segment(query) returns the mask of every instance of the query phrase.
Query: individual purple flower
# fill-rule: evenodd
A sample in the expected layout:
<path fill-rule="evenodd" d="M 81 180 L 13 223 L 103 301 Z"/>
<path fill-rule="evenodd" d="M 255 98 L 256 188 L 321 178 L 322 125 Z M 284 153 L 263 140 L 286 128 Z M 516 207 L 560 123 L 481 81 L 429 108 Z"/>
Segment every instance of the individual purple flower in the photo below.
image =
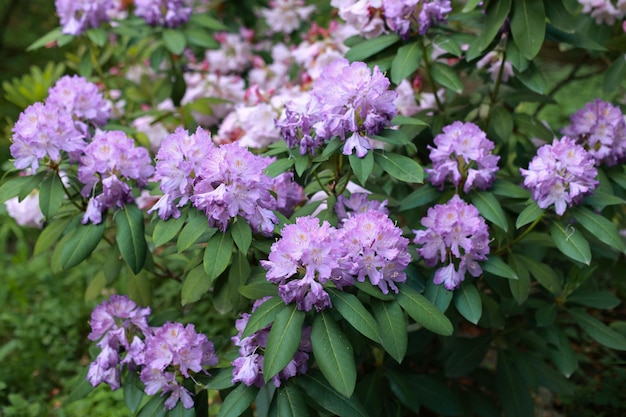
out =
<path fill-rule="evenodd" d="M 422 246 L 417 249 L 418 254 L 424 259 L 427 266 L 432 267 L 438 264 L 445 264 L 436 271 L 434 277 L 434 283 L 444 285 L 449 291 L 458 287 L 464 279 L 466 272 L 475 277 L 481 276 L 482 270 L 477 261 L 485 261 L 489 252 L 489 241 L 488 226 L 476 207 L 463 201 L 459 196 L 455 195 L 448 203 L 437 205 L 428 209 L 427 216 L 421 219 L 421 223 L 425 230 L 414 230 L 415 236 L 414 243 Z"/>
<path fill-rule="evenodd" d="M 111 103 L 107 101 L 99 90 L 97 85 L 77 75 L 71 76 L 66 75 L 58 80 L 50 90 L 46 103 L 53 103 L 61 108 L 65 109 L 74 119 L 78 127 L 82 132 L 87 133 L 87 127 L 86 123 L 90 123 L 96 126 L 101 127 L 105 125 L 110 117 L 111 109 Z"/>
<path fill-rule="evenodd" d="M 78 178 L 84 185 L 82 195 L 90 198 L 86 212 L 83 218 L 83 223 L 91 222 L 98 225 L 102 220 L 102 214 L 108 209 L 116 207 L 123 208 L 126 204 L 134 201 L 131 188 L 127 183 L 133 179 L 139 186 L 144 186 L 154 171 L 148 151 L 144 148 L 135 146 L 134 141 L 121 131 L 102 131 L 98 130 L 94 136 L 93 140 L 85 149 L 78 168 Z M 101 190 L 97 189 L 97 185 L 101 185 Z"/>
<path fill-rule="evenodd" d="M 418 35 L 425 35 L 432 26 L 446 21 L 447 15 L 452 11 L 451 0 L 383 0 L 382 3 L 384 14 L 387 24 L 390 28 L 404 39 L 407 39 L 416 28 Z"/>
<path fill-rule="evenodd" d="M 233 383 L 241 382 L 245 385 L 261 387 L 265 384 L 263 373 L 264 369 L 264 357 L 261 353 L 266 348 L 267 342 L 272 325 L 267 326 L 244 338 L 243 333 L 251 316 L 249 313 L 242 313 L 240 318 L 236 320 L 235 326 L 238 332 L 232 339 L 234 345 L 239 347 L 239 357 L 233 361 Z M 309 355 L 312 351 L 310 336 L 311 332 L 311 326 L 305 326 L 302 331 L 302 337 L 297 350 L 290 362 L 277 374 L 271 380 L 277 388 L 288 379 L 299 374 L 307 373 Z M 254 302 L 252 312 L 256 311 L 257 308 L 271 297 L 267 297 Z"/>
<path fill-rule="evenodd" d="M 564 128 L 562 132 L 584 147 L 592 156 L 598 164 L 604 163 L 610 166 L 623 162 L 626 158 L 626 124 L 620 108 L 600 99 L 588 103 L 570 117 L 570 125 Z"/>
<path fill-rule="evenodd" d="M 298 183 L 293 180 L 293 172 L 285 172 L 273 178 L 271 191 L 276 200 L 276 210 L 287 217 L 292 215 L 297 204 L 301 202 L 304 198 L 303 188 Z"/>
<path fill-rule="evenodd" d="M 87 145 L 83 134 L 77 130 L 71 117 L 65 110 L 52 103 L 42 103 L 38 102 L 26 108 L 20 115 L 12 130 L 13 134 L 10 150 L 16 168 L 21 169 L 30 168 L 33 172 L 37 170 L 41 162 L 57 165 L 61 162 L 63 151 L 69 155 L 71 160 L 75 160 Z"/>
<path fill-rule="evenodd" d="M 162 26 L 172 28 L 178 27 L 188 21 L 192 12 L 192 8 L 188 0 L 135 0 L 135 14 L 145 20 L 149 24 L 153 26 Z"/>
<path fill-rule="evenodd" d="M 406 282 L 406 275 L 404 271 L 411 260 L 411 257 L 407 249 L 409 240 L 401 236 L 402 232 L 384 212 L 373 210 L 355 214 L 345 219 L 338 233 L 341 244 L 339 249 L 340 253 L 338 270 L 347 283 L 355 277 L 360 282 L 364 282 L 366 278 L 374 285 L 379 287 L 384 294 L 388 294 L 390 289 L 397 293 L 398 289 L 396 283 Z"/>
<path fill-rule="evenodd" d="M 56 10 L 62 26 L 62 33 L 76 36 L 88 29 L 92 27 L 97 27 L 102 23 L 110 20 L 108 12 L 114 9 L 114 4 L 113 0 L 55 0 Z"/>
<path fill-rule="evenodd" d="M 387 215 L 389 212 L 386 206 L 387 200 L 382 201 L 368 199 L 368 193 L 364 192 L 353 192 L 348 199 L 344 195 L 340 195 L 337 199 L 337 203 L 335 206 L 335 211 L 340 221 L 357 214 L 372 211 L 377 211 Z"/>
<path fill-rule="evenodd" d="M 478 188 L 484 190 L 490 187 L 495 180 L 495 175 L 498 169 L 497 163 L 501 157 L 492 154 L 494 143 L 487 138 L 485 133 L 476 125 L 470 122 L 465 123 L 457 121 L 443 128 L 443 132 L 434 138 L 435 147 L 429 146 L 431 159 L 433 167 L 425 170 L 429 175 L 430 182 L 435 186 L 442 189 L 447 179 L 456 187 L 462 186 L 463 191 L 467 193 L 473 188 Z"/>
<path fill-rule="evenodd" d="M 537 154 L 531 161 L 528 169 L 519 168 L 524 180 L 524 186 L 531 191 L 533 198 L 540 208 L 547 208 L 553 205 L 557 214 L 562 215 L 568 206 L 579 203 L 585 195 L 591 193 L 599 183 L 597 179 L 597 170 L 594 165 L 594 160 L 591 154 L 569 137 L 565 136 L 560 139 L 555 139 L 552 144 L 543 145 L 538 149 Z"/>
<path fill-rule="evenodd" d="M 282 238 L 273 244 L 267 261 L 261 261 L 262 266 L 267 270 L 266 279 L 279 285 L 278 290 L 279 294 L 286 304 L 295 302 L 300 310 L 309 311 L 313 308 L 320 311 L 331 305 L 330 297 L 322 286 L 330 279 L 334 271 L 338 266 L 338 255 L 341 243 L 336 236 L 336 230 L 328 222 L 324 221 L 321 226 L 317 218 L 309 216 L 297 218 L 295 224 L 286 225 L 282 230 Z"/>

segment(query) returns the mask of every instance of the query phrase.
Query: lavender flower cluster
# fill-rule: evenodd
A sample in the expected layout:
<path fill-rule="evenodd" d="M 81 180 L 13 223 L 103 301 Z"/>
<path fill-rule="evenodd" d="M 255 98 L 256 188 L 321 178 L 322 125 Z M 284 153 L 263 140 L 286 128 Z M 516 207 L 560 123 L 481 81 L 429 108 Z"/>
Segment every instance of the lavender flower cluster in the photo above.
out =
<path fill-rule="evenodd" d="M 150 308 L 140 308 L 126 296 L 112 295 L 109 300 L 102 303 L 93 310 L 90 322 L 92 330 L 88 337 L 91 341 L 97 341 L 97 346 L 101 349 L 96 359 L 91 363 L 87 378 L 94 387 L 104 382 L 114 390 L 121 386 L 121 371 L 125 365 L 130 372 L 139 372 L 139 377 L 145 385 L 144 390 L 149 396 L 161 391 L 161 395 L 169 394 L 165 407 L 172 410 L 180 400 L 185 408 L 191 408 L 193 404 L 191 393 L 180 383 L 180 378 L 191 378 L 193 373 L 206 373 L 205 367 L 217 365 L 218 359 L 212 343 L 205 335 L 197 333 L 193 325 L 168 322 L 159 327 L 149 327 L 148 318 L 151 312 Z"/>

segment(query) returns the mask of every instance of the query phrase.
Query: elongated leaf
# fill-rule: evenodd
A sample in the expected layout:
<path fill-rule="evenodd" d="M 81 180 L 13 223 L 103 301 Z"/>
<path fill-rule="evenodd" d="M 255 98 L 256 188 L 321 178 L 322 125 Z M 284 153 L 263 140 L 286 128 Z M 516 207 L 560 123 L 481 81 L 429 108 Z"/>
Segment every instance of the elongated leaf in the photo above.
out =
<path fill-rule="evenodd" d="M 173 409 L 168 412 L 167 417 L 196 417 L 196 409 L 192 408 L 185 408 L 182 402 L 180 400 Z M 198 395 L 195 399 L 195 401 L 200 401 Z"/>
<path fill-rule="evenodd" d="M 453 91 L 458 94 L 462 92 L 464 87 L 462 81 L 454 70 L 448 66 L 444 64 L 440 63 L 434 63 L 431 68 L 432 75 L 436 83 L 437 83 Z"/>
<path fill-rule="evenodd" d="M 26 50 L 28 52 L 38 49 L 47 45 L 55 41 L 61 43 L 62 39 L 66 43 L 68 39 L 72 39 L 74 37 L 71 35 L 67 35 L 62 33 L 62 27 L 58 27 L 53 29 L 45 35 L 40 38 L 27 47 Z"/>
<path fill-rule="evenodd" d="M 164 404 L 167 398 L 168 397 L 162 396 L 154 396 L 143 406 L 137 415 L 137 417 L 166 417 L 167 411 Z"/>
<path fill-rule="evenodd" d="M 356 383 L 356 367 L 352 348 L 346 336 L 342 333 L 337 324 L 329 313 L 323 311 L 315 316 L 312 327 L 311 340 L 313 353 L 321 371 L 332 387 L 347 398 L 351 397 L 354 391 Z"/>
<path fill-rule="evenodd" d="M 526 300 L 530 292 L 530 276 L 526 265 L 520 256 L 512 253 L 508 256 L 509 265 L 519 278 L 516 280 L 508 280 L 509 287 L 514 298 L 519 305 L 523 304 Z"/>
<path fill-rule="evenodd" d="M 410 75 L 419 68 L 422 57 L 422 53 L 418 43 L 417 42 L 413 42 L 399 48 L 392 62 L 390 76 L 393 83 L 398 84 L 404 79 Z"/>
<path fill-rule="evenodd" d="M 362 405 L 354 395 L 350 398 L 346 398 L 331 387 L 320 372 L 316 371 L 311 371 L 299 378 L 301 384 L 304 390 L 314 402 L 326 410 L 335 415 L 345 417 L 368 417 L 369 415 Z"/>
<path fill-rule="evenodd" d="M 278 159 L 270 164 L 270 165 L 266 167 L 264 171 L 266 175 L 273 178 L 289 170 L 295 163 L 295 158 L 291 157 L 292 158 L 284 158 Z"/>
<path fill-rule="evenodd" d="M 499 227 L 506 232 L 508 229 L 508 220 L 499 202 L 492 193 L 481 191 L 477 192 L 472 192 L 470 197 L 473 205 L 477 208 L 482 216 L 486 219 Z"/>
<path fill-rule="evenodd" d="M 480 51 L 485 50 L 493 40 L 504 23 L 507 16 L 508 16 L 512 0 L 501 0 L 497 1 L 489 2 L 486 12 L 485 23 L 480 40 Z"/>
<path fill-rule="evenodd" d="M 285 304 L 280 297 L 273 297 L 264 302 L 252 313 L 242 334 L 242 338 L 249 336 L 255 332 L 267 326 L 273 322 L 278 314 L 285 308 Z"/>
<path fill-rule="evenodd" d="M 626 350 L 626 337 L 585 313 L 584 311 L 580 310 L 569 309 L 568 312 L 572 317 L 588 335 L 599 343 L 610 348 L 623 351 Z"/>
<path fill-rule="evenodd" d="M 44 171 L 35 175 L 14 177 L 10 179 L 0 186 L 0 203 L 3 203 L 7 200 L 17 196 L 20 201 L 26 196 L 31 193 L 34 189 L 38 187 L 43 180 L 46 174 Z"/>
<path fill-rule="evenodd" d="M 517 78 L 527 87 L 534 92 L 539 94 L 543 94 L 547 88 L 547 83 L 545 78 L 538 67 L 532 62 L 529 62 L 527 68 L 522 72 L 516 73 Z"/>
<path fill-rule="evenodd" d="M 163 32 L 163 40 L 166 47 L 170 52 L 176 55 L 180 55 L 184 50 L 186 46 L 187 41 L 184 34 L 180 31 L 173 29 L 165 29 Z"/>
<path fill-rule="evenodd" d="M 217 233 L 210 238 L 205 249 L 203 262 L 205 271 L 211 281 L 215 280 L 220 274 L 226 270 L 231 261 L 234 243 L 229 233 Z"/>
<path fill-rule="evenodd" d="M 539 207 L 536 202 L 532 201 L 528 205 L 518 216 L 516 223 L 516 230 L 534 221 L 543 215 L 544 210 Z"/>
<path fill-rule="evenodd" d="M 406 319 L 399 304 L 394 301 L 388 302 L 376 301 L 372 303 L 372 309 L 380 330 L 380 336 L 383 347 L 398 363 L 401 363 L 406 353 L 408 343 L 407 330 L 407 324 Z"/>
<path fill-rule="evenodd" d="M 265 352 L 264 367 L 264 377 L 266 384 L 275 375 L 282 370 L 292 359 L 301 341 L 302 333 L 302 327 L 306 313 L 297 309 L 296 304 L 284 306 L 278 314 L 270 331 Z"/>
<path fill-rule="evenodd" d="M 556 335 L 557 343 L 554 344 L 554 348 L 550 347 L 548 352 L 551 360 L 557 368 L 564 376 L 568 378 L 575 372 L 578 367 L 577 355 L 573 349 L 569 340 L 564 331 L 553 325 L 549 330 Z"/>
<path fill-rule="evenodd" d="M 239 417 L 244 411 L 248 409 L 254 400 L 258 393 L 259 389 L 254 386 L 248 386 L 241 384 L 228 394 L 221 405 L 218 413 L 218 417 Z"/>
<path fill-rule="evenodd" d="M 184 251 L 197 242 L 199 238 L 205 234 L 210 238 L 212 236 L 217 232 L 217 229 L 209 227 L 207 218 L 202 214 L 194 217 L 190 217 L 187 224 L 183 228 L 178 237 L 177 242 L 178 253 Z"/>
<path fill-rule="evenodd" d="M 184 225 L 186 219 L 186 215 L 182 214 L 179 218 L 171 218 L 165 221 L 160 221 L 155 225 L 152 237 L 155 246 L 160 246 L 168 242 L 174 238 L 180 231 Z"/>
<path fill-rule="evenodd" d="M 484 271 L 500 277 L 516 280 L 519 278 L 513 269 L 508 265 L 498 256 L 490 256 L 487 261 L 482 264 L 482 267 Z"/>
<path fill-rule="evenodd" d="M 546 15 L 554 26 L 566 32 L 573 32 L 575 29 L 575 20 L 574 18 L 565 7 L 562 0 L 555 0 L 544 3 Z M 606 93 L 610 90 L 605 90 Z"/>
<path fill-rule="evenodd" d="M 374 341 L 380 343 L 378 324 L 372 315 L 363 305 L 355 295 L 334 289 L 328 289 L 333 307 L 358 331 L 362 334 Z"/>
<path fill-rule="evenodd" d="M 433 279 L 429 279 L 426 284 L 424 296 L 443 313 L 445 313 L 449 306 L 452 300 L 453 296 L 453 291 L 447 290 L 443 285 L 439 284 L 434 284 Z"/>
<path fill-rule="evenodd" d="M 572 293 L 567 299 L 567 303 L 574 303 L 589 307 L 601 309 L 611 309 L 616 307 L 622 302 L 617 296 L 610 292 L 601 290 L 597 291 L 581 291 L 583 290 Z"/>
<path fill-rule="evenodd" d="M 74 230 L 64 237 L 60 255 L 60 265 L 62 269 L 66 270 L 78 264 L 88 257 L 98 245 L 104 234 L 105 226 L 104 222 L 97 225 L 90 224 L 77 226 Z"/>
<path fill-rule="evenodd" d="M 383 35 L 372 39 L 366 40 L 354 46 L 345 54 L 345 58 L 351 61 L 362 61 L 370 57 L 392 45 L 398 42 L 400 39 L 397 35 L 393 34 Z"/>
<path fill-rule="evenodd" d="M 131 372 L 129 371 L 126 376 L 123 386 L 124 392 L 124 400 L 126 405 L 131 413 L 134 414 L 137 410 L 143 398 L 144 394 L 143 390 L 140 386 L 140 382 L 139 377 L 136 372 Z"/>
<path fill-rule="evenodd" d="M 366 281 L 362 282 L 358 281 L 355 281 L 354 286 L 361 291 L 377 299 L 387 301 L 395 299 L 391 294 L 383 294 L 377 286 L 373 286 L 370 282 Z"/>
<path fill-rule="evenodd" d="M 422 405 L 440 415 L 451 416 L 460 416 L 464 415 L 460 401 L 454 393 L 444 382 L 439 379 L 429 375 L 418 375 L 408 374 L 403 376 L 406 382 L 413 392 L 417 399 Z"/>
<path fill-rule="evenodd" d="M 491 342 L 491 338 L 487 336 L 480 336 L 475 338 L 456 338 L 449 342 L 452 346 L 452 350 L 445 360 L 444 368 L 446 376 L 451 377 L 462 377 L 478 367 L 483 360 L 489 349 Z"/>
<path fill-rule="evenodd" d="M 246 220 L 239 216 L 238 216 L 236 221 L 231 225 L 230 230 L 232 237 L 240 252 L 246 255 L 248 251 L 252 242 L 252 230 L 250 226 Z"/>
<path fill-rule="evenodd" d="M 438 199 L 442 192 L 428 184 L 424 184 L 424 185 L 417 189 L 407 196 L 400 202 L 400 206 L 399 210 L 403 211 L 422 206 L 430 203 Z"/>
<path fill-rule="evenodd" d="M 543 0 L 518 0 L 513 2 L 513 11 L 510 23 L 511 32 L 514 41 L 522 54 L 526 59 L 531 60 L 537 55 L 544 41 L 546 29 L 545 12 Z"/>
<path fill-rule="evenodd" d="M 457 310 L 461 315 L 473 324 L 477 324 L 482 315 L 482 304 L 479 292 L 472 282 L 464 282 L 454 295 L 454 303 Z"/>
<path fill-rule="evenodd" d="M 389 370 L 385 373 L 388 379 L 390 388 L 393 394 L 402 404 L 413 412 L 418 414 L 420 412 L 421 404 L 418 399 L 413 388 L 407 379 L 407 375 L 398 373 L 391 370 Z"/>
<path fill-rule="evenodd" d="M 65 194 L 62 182 L 58 174 L 54 173 L 48 175 L 40 185 L 39 192 L 39 206 L 44 216 L 49 219 L 57 213 L 63 202 Z"/>
<path fill-rule="evenodd" d="M 406 156 L 387 152 L 376 151 L 374 155 L 375 161 L 381 168 L 391 176 L 402 181 L 412 183 L 423 183 L 423 168 L 414 160 Z"/>
<path fill-rule="evenodd" d="M 144 220 L 142 211 L 135 205 L 127 205 L 125 208 L 117 211 L 115 216 L 115 220 L 117 228 L 116 241 L 121 254 L 123 258 L 135 274 L 139 273 L 142 269 L 145 263 L 147 254 L 147 245 L 144 233 Z"/>
<path fill-rule="evenodd" d="M 191 270 L 184 279 L 181 291 L 181 302 L 182 306 L 198 301 L 203 295 L 209 291 L 212 282 L 204 270 L 203 265 L 199 265 Z"/>
<path fill-rule="evenodd" d="M 496 384 L 500 399 L 505 411 L 507 417 L 534 417 L 534 405 L 529 390 L 526 386 L 524 380 L 512 360 L 507 357 L 503 352 L 499 352 L 496 373 Z"/>
<path fill-rule="evenodd" d="M 595 214 L 591 210 L 584 208 L 578 207 L 572 210 L 574 217 L 584 228 L 601 241 L 614 248 L 622 252 L 626 249 L 623 241 L 615 224 L 603 216 Z"/>
<path fill-rule="evenodd" d="M 591 261 L 591 253 L 589 244 L 580 231 L 577 231 L 575 227 L 571 225 L 567 225 L 559 221 L 555 221 L 551 223 L 550 228 L 551 235 L 554 242 L 557 247 L 563 254 L 576 261 L 589 265 Z"/>
<path fill-rule="evenodd" d="M 396 126 L 402 125 L 425 126 L 429 126 L 429 125 L 426 121 L 419 119 L 415 117 L 409 117 L 401 115 L 396 115 L 392 120 L 392 124 Z"/>
<path fill-rule="evenodd" d="M 374 158 L 371 152 L 369 152 L 362 158 L 360 158 L 354 154 L 350 154 L 348 158 L 351 167 L 354 173 L 361 184 L 361 185 L 365 186 L 366 182 L 374 167 Z"/>
<path fill-rule="evenodd" d="M 282 417 L 307 417 L 309 414 L 304 395 L 300 389 L 295 385 L 288 382 L 277 390 L 277 416 Z"/>
<path fill-rule="evenodd" d="M 453 331 L 453 326 L 447 317 L 432 304 L 429 300 L 407 285 L 402 284 L 398 285 L 399 293 L 397 296 L 397 301 L 402 307 L 414 320 L 425 328 L 435 333 L 446 336 L 451 335 Z"/>
<path fill-rule="evenodd" d="M 525 189 L 509 181 L 497 179 L 494 184 L 491 190 L 495 195 L 512 198 L 526 199 L 530 198 L 530 193 Z"/>
<path fill-rule="evenodd" d="M 538 262 L 531 258 L 524 256 L 520 256 L 523 263 L 525 264 L 532 275 L 540 284 L 553 294 L 557 294 L 561 292 L 562 285 L 554 270 L 548 265 L 544 263 Z"/>
<path fill-rule="evenodd" d="M 46 226 L 42 231 L 37 239 L 34 250 L 34 255 L 36 256 L 42 253 L 58 242 L 62 235 L 72 220 L 72 218 L 66 217 L 64 218 L 58 218 Z"/>

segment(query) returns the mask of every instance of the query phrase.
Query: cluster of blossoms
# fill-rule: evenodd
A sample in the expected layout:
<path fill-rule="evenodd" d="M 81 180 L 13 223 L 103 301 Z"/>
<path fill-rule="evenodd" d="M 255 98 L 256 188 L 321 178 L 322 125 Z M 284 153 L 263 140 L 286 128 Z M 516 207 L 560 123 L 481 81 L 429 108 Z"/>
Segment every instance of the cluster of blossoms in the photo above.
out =
<path fill-rule="evenodd" d="M 218 146 L 214 145 L 208 132 L 199 127 L 195 134 L 190 135 L 186 130 L 179 128 L 165 139 L 156 157 L 157 161 L 154 180 L 160 182 L 160 187 L 164 194 L 150 211 L 157 211 L 162 219 L 180 216 L 178 208 L 190 201 L 196 207 L 205 212 L 211 225 L 215 225 L 222 231 L 226 230 L 229 220 L 239 215 L 249 222 L 255 231 L 266 234 L 272 234 L 274 226 L 278 221 L 272 210 L 278 210 L 288 215 L 302 197 L 300 185 L 292 181 L 292 173 L 284 173 L 275 178 L 271 178 L 262 172 L 273 160 L 253 153 L 236 143 L 226 144 Z M 270 191 L 281 197 L 278 200 Z"/>
<path fill-rule="evenodd" d="M 563 134 L 573 139 L 587 150 L 598 164 L 604 163 L 610 166 L 623 162 L 626 158 L 626 124 L 620 108 L 602 100 L 597 99 L 588 103 L 570 117 L 570 125 L 562 130 Z"/>
<path fill-rule="evenodd" d="M 81 194 L 90 198 L 87 209 L 83 218 L 83 223 L 91 222 L 97 224 L 101 222 L 103 213 L 108 209 L 116 207 L 123 208 L 126 204 L 134 201 L 132 190 L 128 183 L 133 180 L 140 186 L 146 185 L 154 170 L 149 153 L 145 148 L 135 146 L 134 141 L 121 131 L 104 131 L 98 130 L 92 141 L 85 149 L 78 168 L 78 178 L 84 185 Z M 101 191 L 97 186 L 101 184 Z"/>
<path fill-rule="evenodd" d="M 401 229 L 394 225 L 385 212 L 385 208 L 349 213 L 338 230 L 325 221 L 321 225 L 316 217 L 299 217 L 294 224 L 285 225 L 281 233 L 283 237 L 273 244 L 267 261 L 261 261 L 261 265 L 267 270 L 266 280 L 278 284 L 278 293 L 285 303 L 296 303 L 299 310 L 309 311 L 314 308 L 318 311 L 331 306 L 330 297 L 323 287 L 329 280 L 339 289 L 352 285 L 357 280 L 363 283 L 366 278 L 386 294 L 391 290 L 398 292 L 396 283 L 406 281 L 406 275 L 403 271 L 411 260 L 407 249 L 408 240 L 402 237 Z"/>
<path fill-rule="evenodd" d="M 524 186 L 532 191 L 532 196 L 540 208 L 547 208 L 553 205 L 557 214 L 562 215 L 568 206 L 579 203 L 585 195 L 593 191 L 598 184 L 597 173 L 592 155 L 570 138 L 565 136 L 560 139 L 555 139 L 552 144 L 543 145 L 538 149 L 537 154 L 531 161 L 528 169 L 521 168 L 520 171 L 524 178 Z"/>
<path fill-rule="evenodd" d="M 582 12 L 591 16 L 597 24 L 601 24 L 605 23 L 612 26 L 617 21 L 621 21 L 626 14 L 626 0 L 579 0 L 577 2 L 584 6 Z"/>
<path fill-rule="evenodd" d="M 315 10 L 315 6 L 311 5 L 306 6 L 304 0 L 271 0 L 269 3 L 270 9 L 261 9 L 261 15 L 268 22 L 273 22 L 269 29 L 273 33 L 280 33 L 289 34 L 297 30 L 302 26 L 302 22 L 307 20 Z"/>
<path fill-rule="evenodd" d="M 248 386 L 254 386 L 261 387 L 265 384 L 263 375 L 264 367 L 264 357 L 261 353 L 266 347 L 272 324 L 246 337 L 242 337 L 251 315 L 247 313 L 242 313 L 239 319 L 234 323 L 238 333 L 232 339 L 234 345 L 238 347 L 240 356 L 233 361 L 233 383 L 240 382 Z M 305 326 L 302 330 L 302 337 L 298 348 L 290 362 L 279 373 L 272 377 L 272 381 L 277 388 L 282 382 L 294 376 L 307 373 L 309 355 L 312 351 L 311 342 L 311 326 Z M 271 297 L 266 297 L 255 302 L 252 311 L 253 312 Z"/>
<path fill-rule="evenodd" d="M 187 22 L 191 16 L 192 8 L 189 0 L 134 0 L 135 8 L 134 13 L 138 16 L 143 18 L 149 25 L 175 28 Z"/>
<path fill-rule="evenodd" d="M 342 58 L 334 61 L 327 66 L 319 78 L 314 80 L 308 102 L 298 102 L 292 101 L 286 104 L 286 116 L 276 123 L 290 148 L 299 144 L 301 154 L 312 153 L 325 142 L 336 136 L 345 142 L 342 153 L 349 155 L 355 150 L 358 157 L 364 157 L 371 146 L 369 136 L 375 135 L 390 124 L 391 119 L 398 113 L 394 102 L 398 93 L 388 89 L 391 83 L 376 66 L 372 72 L 364 62 L 350 62 Z"/>
<path fill-rule="evenodd" d="M 164 405 L 172 410 L 180 399 L 185 408 L 190 408 L 194 405 L 190 393 L 182 386 L 177 377 L 191 378 L 190 371 L 195 373 L 206 372 L 203 367 L 216 365 L 218 360 L 212 343 L 202 334 L 197 333 L 193 325 L 167 322 L 163 326 L 154 328 L 148 326 L 148 318 L 151 312 L 150 308 L 140 308 L 126 296 L 113 295 L 110 299 L 97 306 L 92 313 L 90 322 L 92 330 L 88 337 L 91 341 L 97 341 L 97 345 L 101 350 L 94 362 L 91 363 L 87 378 L 94 387 L 104 382 L 114 390 L 121 386 L 121 371 L 125 365 L 130 372 L 139 371 L 140 380 L 145 384 L 145 391 L 149 396 L 161 391 L 163 395 L 170 394 Z"/>
<path fill-rule="evenodd" d="M 337 198 L 337 202 L 335 206 L 335 211 L 340 221 L 349 217 L 355 214 L 368 212 L 369 211 L 376 211 L 387 215 L 389 212 L 386 206 L 387 204 L 387 200 L 382 201 L 374 200 L 369 200 L 367 192 L 353 192 L 348 199 L 345 195 L 341 195 Z"/>
<path fill-rule="evenodd" d="M 494 143 L 487 138 L 485 133 L 476 125 L 470 122 L 465 123 L 458 121 L 443 128 L 443 132 L 434 138 L 435 147 L 429 146 L 431 159 L 433 166 L 426 171 L 433 186 L 442 188 L 447 179 L 456 187 L 461 186 L 464 192 L 468 193 L 471 189 L 476 188 L 484 190 L 492 186 L 495 179 L 498 168 L 497 164 L 500 157 L 492 154 Z"/>
<path fill-rule="evenodd" d="M 55 5 L 57 13 L 60 19 L 64 34 L 77 35 L 92 27 L 97 27 L 101 24 L 110 20 L 109 12 L 115 7 L 114 0 L 55 0 Z"/>
<path fill-rule="evenodd" d="M 483 270 L 477 262 L 486 260 L 489 253 L 489 241 L 488 226 L 476 207 L 463 201 L 459 196 L 455 195 L 448 203 L 437 205 L 428 209 L 427 216 L 421 219 L 421 223 L 425 230 L 414 230 L 415 236 L 414 243 L 422 246 L 417 249 L 418 254 L 423 257 L 427 266 L 433 267 L 440 263 L 446 265 L 439 268 L 436 272 L 434 278 L 434 284 L 443 284 L 449 291 L 458 287 L 464 279 L 466 272 L 475 277 L 479 277 Z"/>

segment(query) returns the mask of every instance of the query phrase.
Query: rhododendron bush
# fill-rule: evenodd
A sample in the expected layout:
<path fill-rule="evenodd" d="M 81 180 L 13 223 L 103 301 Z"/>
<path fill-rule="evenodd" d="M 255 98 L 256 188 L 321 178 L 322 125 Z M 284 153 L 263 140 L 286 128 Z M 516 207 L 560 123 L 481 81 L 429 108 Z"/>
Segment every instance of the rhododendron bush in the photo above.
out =
<path fill-rule="evenodd" d="M 58 273 L 92 262 L 102 266 L 88 285 L 100 302 L 91 315 L 93 349 L 84 384 L 122 389 L 131 415 L 307 416 L 470 415 L 534 416 L 534 395 L 542 386 L 557 396 L 571 396 L 577 389 L 571 375 L 583 372 L 578 351 L 592 345 L 601 351 L 626 350 L 623 322 L 600 315 L 621 303 L 610 284 L 624 267 L 626 211 L 626 122 L 618 102 L 608 102 L 622 86 L 626 70 L 623 2 L 570 0 L 359 0 L 242 2 L 240 6 L 213 0 L 55 1 L 60 26 L 30 47 L 70 47 L 65 63 L 72 71 L 52 83 L 46 99 L 26 107 L 11 128 L 11 171 L 0 186 L 0 198 L 19 225 L 41 228 L 35 251 L 51 251 L 51 269 Z M 605 75 L 594 100 L 580 103 L 568 120 L 543 120 L 541 109 L 563 105 L 555 100 L 559 88 L 585 78 L 584 62 Z M 231 330 L 210 339 L 189 318 L 192 311 L 209 311 Z M 564 79 L 546 82 L 546 63 L 559 59 L 575 63 Z M 152 300 L 165 291 L 175 291 L 177 303 L 159 312 Z"/>

